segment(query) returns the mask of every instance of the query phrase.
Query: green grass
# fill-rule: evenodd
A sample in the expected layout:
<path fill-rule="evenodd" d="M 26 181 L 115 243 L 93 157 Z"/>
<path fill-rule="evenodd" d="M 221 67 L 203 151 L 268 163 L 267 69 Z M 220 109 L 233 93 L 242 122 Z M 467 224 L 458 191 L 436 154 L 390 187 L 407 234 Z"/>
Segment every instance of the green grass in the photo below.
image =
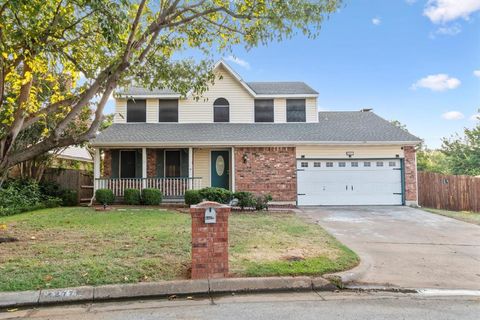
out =
<path fill-rule="evenodd" d="M 0 224 L 6 223 L 7 231 L 0 230 L 0 236 L 13 236 L 19 238 L 18 242 L 0 244 L 0 291 L 9 291 L 116 283 L 128 283 L 188 278 L 190 263 L 190 214 L 149 209 L 127 209 L 123 211 L 96 212 L 89 208 L 57 208 L 41 210 L 0 218 Z M 230 272 L 235 276 L 308 275 L 316 275 L 351 268 L 359 262 L 357 256 L 329 235 L 319 226 L 305 222 L 292 214 L 243 214 L 233 213 L 230 219 Z"/>
<path fill-rule="evenodd" d="M 471 212 L 465 211 L 451 211 L 438 209 L 426 208 L 422 208 L 426 211 L 437 214 L 449 217 L 466 222 L 468 222 L 474 224 L 480 225 L 480 213 Z"/>

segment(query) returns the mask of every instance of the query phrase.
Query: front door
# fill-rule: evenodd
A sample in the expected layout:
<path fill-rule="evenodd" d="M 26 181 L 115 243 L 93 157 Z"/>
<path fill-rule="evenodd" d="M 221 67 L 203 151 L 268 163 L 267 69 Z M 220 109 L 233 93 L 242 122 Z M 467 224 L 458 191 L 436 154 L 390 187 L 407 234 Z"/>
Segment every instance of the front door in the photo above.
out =
<path fill-rule="evenodd" d="M 221 187 L 219 188 L 229 189 L 229 151 L 211 151 L 211 186 L 214 187 Z"/>

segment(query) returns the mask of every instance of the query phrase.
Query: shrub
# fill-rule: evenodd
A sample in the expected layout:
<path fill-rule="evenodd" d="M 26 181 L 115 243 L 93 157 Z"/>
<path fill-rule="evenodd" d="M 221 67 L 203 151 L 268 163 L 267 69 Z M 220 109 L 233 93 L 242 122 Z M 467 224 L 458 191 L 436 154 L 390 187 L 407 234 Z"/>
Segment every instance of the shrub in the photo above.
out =
<path fill-rule="evenodd" d="M 255 207 L 255 199 L 252 193 L 250 192 L 245 191 L 242 191 L 234 193 L 234 199 L 235 197 L 238 201 L 238 205 L 243 211 L 245 208 L 254 207 Z"/>
<path fill-rule="evenodd" d="M 78 195 L 77 191 L 68 189 L 61 191 L 61 197 L 60 195 L 61 201 L 61 205 L 64 206 L 74 206 L 78 205 Z"/>
<path fill-rule="evenodd" d="M 202 199 L 209 201 L 213 201 L 224 204 L 228 204 L 232 198 L 233 195 L 232 192 L 226 189 L 214 187 L 208 187 L 200 190 L 199 189 L 199 193 Z"/>
<path fill-rule="evenodd" d="M 190 205 L 192 205 L 200 203 L 202 201 L 202 197 L 200 194 L 199 190 L 187 190 L 184 196 L 185 204 Z"/>
<path fill-rule="evenodd" d="M 51 208 L 58 207 L 62 205 L 66 205 L 64 203 L 64 199 L 56 197 L 54 197 L 46 196 L 42 203 L 43 203 L 44 207 L 47 208 Z M 75 193 L 75 205 L 77 204 L 76 191 Z"/>
<path fill-rule="evenodd" d="M 260 195 L 256 197 L 255 202 L 255 209 L 258 210 L 268 210 L 268 202 L 272 200 L 272 196 L 269 194 L 265 194 L 267 195 Z"/>
<path fill-rule="evenodd" d="M 39 183 L 40 192 L 45 196 L 57 197 L 61 198 L 64 192 L 58 183 L 54 181 L 44 180 Z"/>
<path fill-rule="evenodd" d="M 136 189 L 125 189 L 124 194 L 124 202 L 129 205 L 140 205 L 141 203 L 141 195 L 140 190 Z"/>
<path fill-rule="evenodd" d="M 141 195 L 142 200 L 145 205 L 157 205 L 161 204 L 162 200 L 162 194 L 160 190 L 158 189 L 143 189 Z"/>
<path fill-rule="evenodd" d="M 61 199 L 57 197 L 45 195 L 42 195 L 41 190 L 37 182 L 33 180 L 23 180 L 20 179 L 16 180 L 11 180 L 6 182 L 4 186 L 0 190 L 0 216 L 5 216 L 48 207 L 56 207 L 60 205 Z"/>
<path fill-rule="evenodd" d="M 104 205 L 108 205 L 113 203 L 115 199 L 115 197 L 112 190 L 108 189 L 97 189 L 95 193 L 95 198 L 97 202 Z"/>

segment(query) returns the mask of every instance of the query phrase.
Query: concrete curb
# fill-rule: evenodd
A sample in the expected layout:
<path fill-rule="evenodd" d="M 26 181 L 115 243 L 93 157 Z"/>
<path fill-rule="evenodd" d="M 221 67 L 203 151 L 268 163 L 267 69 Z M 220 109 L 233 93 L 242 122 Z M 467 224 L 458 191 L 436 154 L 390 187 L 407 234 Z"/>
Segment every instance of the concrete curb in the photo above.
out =
<path fill-rule="evenodd" d="M 33 291 L 9 292 L 0 292 L 0 309 L 24 306 L 37 306 L 51 304 L 95 302 L 122 299 L 128 299 L 171 296 L 172 295 L 204 295 L 234 293 L 289 291 L 306 291 L 310 290 L 323 291 L 330 291 L 338 289 L 334 284 L 322 277 L 265 277 L 263 278 L 233 278 L 202 280 L 185 280 L 167 281 L 144 283 L 73 287 L 75 288 L 48 289 Z"/>

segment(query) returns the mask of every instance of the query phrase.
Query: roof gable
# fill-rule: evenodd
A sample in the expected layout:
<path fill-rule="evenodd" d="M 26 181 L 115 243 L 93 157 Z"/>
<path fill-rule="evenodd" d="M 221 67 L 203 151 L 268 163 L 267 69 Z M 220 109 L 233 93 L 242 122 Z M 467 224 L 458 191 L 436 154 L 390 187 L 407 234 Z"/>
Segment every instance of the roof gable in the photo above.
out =
<path fill-rule="evenodd" d="M 213 71 L 220 69 L 225 70 L 244 89 L 254 98 L 296 97 L 314 97 L 318 96 L 318 92 L 314 90 L 304 82 L 245 82 L 239 74 L 228 64 L 223 60 L 219 60 L 213 67 Z M 152 90 L 145 88 L 133 86 L 116 90 L 115 96 L 120 97 L 145 98 L 179 98 L 180 94 L 167 88 L 161 89 L 154 89 Z M 189 91 L 186 96 L 189 97 L 193 94 L 193 91 Z"/>

